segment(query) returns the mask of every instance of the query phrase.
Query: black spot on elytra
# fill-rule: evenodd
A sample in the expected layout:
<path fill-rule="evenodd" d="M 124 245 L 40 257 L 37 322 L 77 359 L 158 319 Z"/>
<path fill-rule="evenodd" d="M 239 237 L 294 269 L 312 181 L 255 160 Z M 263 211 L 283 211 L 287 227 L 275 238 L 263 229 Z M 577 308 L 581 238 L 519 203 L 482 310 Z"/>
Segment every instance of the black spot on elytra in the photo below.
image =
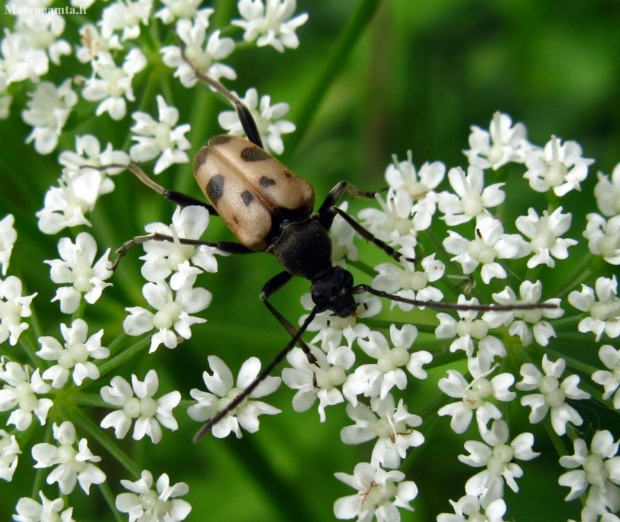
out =
<path fill-rule="evenodd" d="M 238 225 L 239 224 L 239 220 L 237 216 L 238 215 L 233 215 L 232 218 L 234 223 Z"/>
<path fill-rule="evenodd" d="M 224 189 L 224 182 L 225 184 L 224 176 L 220 175 L 216 175 L 211 178 L 207 184 L 206 188 L 206 192 L 208 197 L 213 204 L 216 205 L 223 195 Z"/>
<path fill-rule="evenodd" d="M 208 141 L 209 145 L 214 146 L 220 145 L 228 143 L 232 139 L 230 135 L 219 135 Z"/>
<path fill-rule="evenodd" d="M 204 148 L 201 148 L 194 158 L 194 168 L 195 172 L 206 160 L 208 155 L 208 150 Z"/>
<path fill-rule="evenodd" d="M 294 176 L 293 175 L 290 171 L 286 170 L 283 173 L 283 174 L 286 178 L 290 178 Z"/>
<path fill-rule="evenodd" d="M 241 193 L 241 198 L 247 208 L 252 202 L 254 197 L 252 193 L 251 192 L 246 190 Z"/>
<path fill-rule="evenodd" d="M 260 186 L 265 188 L 270 187 L 276 184 L 275 180 L 271 178 L 264 176 L 262 176 L 259 180 L 259 184 Z"/>
<path fill-rule="evenodd" d="M 247 147 L 242 150 L 240 155 L 242 159 L 246 162 L 253 162 L 266 160 L 271 158 L 269 154 L 259 147 L 251 146 L 252 147 Z"/>

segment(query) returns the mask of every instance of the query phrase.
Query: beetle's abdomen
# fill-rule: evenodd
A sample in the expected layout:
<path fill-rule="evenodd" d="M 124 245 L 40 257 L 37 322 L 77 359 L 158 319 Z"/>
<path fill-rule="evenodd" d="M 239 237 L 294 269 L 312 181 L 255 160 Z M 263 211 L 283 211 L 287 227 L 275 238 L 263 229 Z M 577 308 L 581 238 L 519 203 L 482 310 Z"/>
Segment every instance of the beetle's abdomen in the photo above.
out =
<path fill-rule="evenodd" d="M 221 135 L 210 140 L 196 155 L 194 161 L 194 174 L 199 185 L 221 217 L 243 245 L 255 251 L 265 251 L 270 245 L 270 231 L 279 227 L 279 223 L 274 223 L 274 213 L 278 214 L 277 209 L 297 211 L 302 215 L 310 215 L 314 205 L 314 191 L 308 182 L 292 173 L 282 164 L 262 149 L 244 138 L 231 135 Z"/>

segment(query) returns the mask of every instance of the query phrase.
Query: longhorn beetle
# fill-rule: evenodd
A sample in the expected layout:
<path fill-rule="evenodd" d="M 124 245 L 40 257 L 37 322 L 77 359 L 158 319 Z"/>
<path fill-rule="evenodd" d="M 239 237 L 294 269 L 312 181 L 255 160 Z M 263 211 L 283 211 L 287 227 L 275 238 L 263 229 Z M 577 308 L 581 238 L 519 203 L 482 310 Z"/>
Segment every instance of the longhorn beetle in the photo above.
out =
<path fill-rule="evenodd" d="M 260 297 L 268 309 L 287 330 L 292 338 L 285 347 L 248 387 L 201 428 L 193 440 L 198 441 L 218 422 L 235 410 L 272 371 L 298 343 L 302 347 L 311 363 L 316 362 L 302 336 L 317 314 L 327 311 L 344 318 L 355 314 L 357 307 L 354 295 L 366 292 L 398 302 L 438 309 L 485 311 L 507 311 L 523 309 L 556 308 L 554 304 L 462 305 L 408 299 L 381 291 L 364 284 L 354 285 L 353 275 L 346 269 L 333 265 L 331 259 L 331 240 L 328 232 L 336 216 L 341 216 L 362 238 L 372 242 L 397 261 L 415 263 L 415 259 L 406 257 L 368 231 L 345 212 L 335 206 L 345 192 L 353 196 L 374 198 L 375 193 L 362 192 L 348 182 L 342 181 L 332 189 L 318 209 L 314 212 L 314 190 L 308 182 L 295 174 L 265 151 L 257 126 L 248 108 L 222 84 L 202 72 L 187 58 L 183 44 L 178 38 L 182 58 L 192 69 L 196 78 L 227 98 L 234 106 L 247 138 L 230 135 L 220 135 L 213 138 L 195 154 L 193 167 L 196 180 L 211 205 L 182 193 L 165 189 L 156 183 L 137 165 L 107 165 L 99 168 L 122 167 L 128 169 L 145 184 L 178 206 L 198 205 L 204 207 L 213 215 L 219 215 L 240 242 L 218 242 L 173 238 L 159 233 L 133 238 L 116 251 L 119 255 L 113 269 L 132 247 L 150 241 L 178 241 L 183 244 L 211 246 L 229 254 L 272 253 L 285 269 L 273 277 L 263 286 Z M 295 275 L 309 280 L 313 307 L 297 331 L 269 301 L 269 297 L 288 283 Z"/>

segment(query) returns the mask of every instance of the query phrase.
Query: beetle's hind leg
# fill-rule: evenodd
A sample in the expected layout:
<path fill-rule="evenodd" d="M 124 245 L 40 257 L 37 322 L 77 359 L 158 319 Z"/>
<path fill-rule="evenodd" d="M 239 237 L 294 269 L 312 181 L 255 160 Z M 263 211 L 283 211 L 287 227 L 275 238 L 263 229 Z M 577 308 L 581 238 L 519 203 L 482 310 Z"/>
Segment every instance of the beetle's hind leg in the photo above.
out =
<path fill-rule="evenodd" d="M 394 259 L 400 262 L 406 261 L 416 263 L 416 259 L 407 257 L 397 251 L 382 240 L 378 238 L 360 224 L 343 210 L 335 206 L 345 192 L 355 197 L 372 198 L 373 200 L 378 192 L 363 192 L 347 181 L 341 181 L 328 194 L 318 211 L 319 216 L 318 218 L 322 225 L 328 230 L 331 228 L 334 218 L 339 215 L 364 239 L 372 242 Z"/>
<path fill-rule="evenodd" d="M 198 69 L 187 56 L 185 52 L 185 45 L 180 37 L 176 35 L 181 54 L 183 61 L 189 65 L 197 79 L 221 94 L 229 100 L 234 106 L 244 131 L 249 141 L 261 148 L 264 148 L 261 137 L 254 119 L 250 111 L 244 103 L 221 83 Z"/>
<path fill-rule="evenodd" d="M 180 192 L 170 190 L 163 187 L 157 183 L 151 178 L 135 163 L 127 164 L 109 164 L 97 167 L 85 165 L 81 168 L 95 169 L 101 171 L 112 168 L 120 168 L 128 170 L 134 174 L 140 181 L 153 190 L 161 195 L 169 201 L 181 207 L 192 206 L 200 206 L 206 208 L 211 215 L 217 216 L 218 214 L 213 206 L 193 197 Z"/>

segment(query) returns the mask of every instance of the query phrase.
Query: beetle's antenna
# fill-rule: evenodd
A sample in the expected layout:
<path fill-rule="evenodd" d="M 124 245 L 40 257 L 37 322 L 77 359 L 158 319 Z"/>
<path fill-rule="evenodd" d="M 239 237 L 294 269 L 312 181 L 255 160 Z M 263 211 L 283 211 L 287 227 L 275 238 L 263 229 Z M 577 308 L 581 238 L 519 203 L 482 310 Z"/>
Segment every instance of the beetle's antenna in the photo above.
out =
<path fill-rule="evenodd" d="M 175 31 L 174 33 L 178 43 L 183 61 L 189 65 L 193 72 L 196 78 L 204 83 L 227 98 L 234 106 L 244 131 L 248 139 L 253 143 L 263 149 L 262 140 L 255 121 L 246 105 L 235 95 L 230 91 L 221 83 L 198 69 L 186 55 L 184 43 Z"/>
<path fill-rule="evenodd" d="M 558 309 L 559 305 L 552 303 L 517 303 L 509 305 L 493 304 L 489 305 L 477 304 L 460 304 L 418 300 L 405 298 L 379 290 L 375 289 L 368 285 L 364 284 L 356 285 L 352 290 L 352 293 L 357 294 L 367 292 L 380 297 L 386 298 L 393 301 L 409 304 L 420 307 L 426 307 L 441 310 L 468 311 L 476 311 L 480 312 L 493 311 L 501 312 L 519 310 Z"/>
<path fill-rule="evenodd" d="M 196 435 L 193 440 L 197 442 L 207 434 L 215 424 L 216 424 L 226 417 L 240 405 L 245 399 L 249 397 L 259 384 L 267 378 L 275 368 L 295 346 L 300 341 L 301 337 L 317 314 L 317 306 L 311 310 L 297 333 L 286 346 L 256 378 L 248 387 L 244 390 L 224 409 L 217 414 L 204 425 Z"/>

